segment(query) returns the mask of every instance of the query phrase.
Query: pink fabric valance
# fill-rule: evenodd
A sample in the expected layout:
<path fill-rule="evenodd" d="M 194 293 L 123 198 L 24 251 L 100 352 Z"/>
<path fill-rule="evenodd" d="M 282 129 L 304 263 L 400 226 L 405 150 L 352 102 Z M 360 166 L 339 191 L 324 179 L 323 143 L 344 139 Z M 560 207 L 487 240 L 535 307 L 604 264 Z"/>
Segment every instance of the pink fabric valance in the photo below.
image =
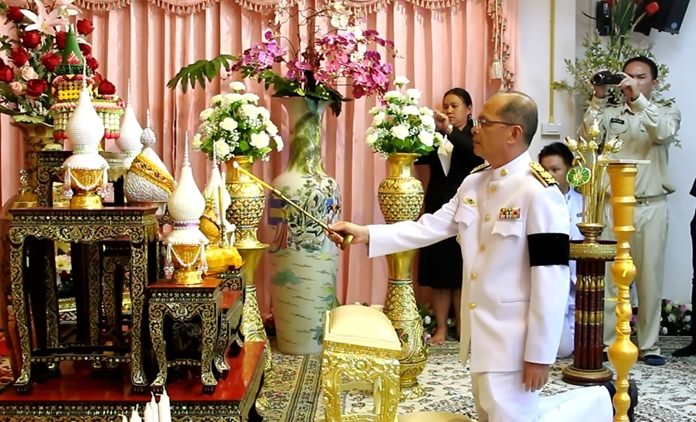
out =
<path fill-rule="evenodd" d="M 220 2 L 220 0 L 147 0 L 153 4 L 171 13 L 184 15 L 198 12 L 207 8 L 214 3 Z M 86 10 L 97 11 L 102 11 L 118 9 L 129 5 L 132 0 L 76 0 L 75 4 Z M 393 0 L 346 0 L 345 3 L 347 7 L 364 15 L 384 9 Z M 456 7 L 464 0 L 401 0 L 406 3 L 432 10 Z M 269 11 L 283 0 L 231 0 L 248 10 L 259 11 Z M 331 3 L 331 0 L 323 0 L 325 4 Z"/>

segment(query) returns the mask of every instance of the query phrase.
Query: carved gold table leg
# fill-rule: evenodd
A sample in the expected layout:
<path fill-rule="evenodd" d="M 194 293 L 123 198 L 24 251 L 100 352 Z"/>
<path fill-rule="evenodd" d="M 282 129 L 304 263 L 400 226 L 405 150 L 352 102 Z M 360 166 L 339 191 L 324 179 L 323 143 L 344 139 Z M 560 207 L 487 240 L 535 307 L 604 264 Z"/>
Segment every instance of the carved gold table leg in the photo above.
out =
<path fill-rule="evenodd" d="M 149 314 L 151 339 L 153 350 L 155 354 L 158 371 L 154 380 L 150 386 L 156 391 L 161 391 L 166 384 L 167 378 L 167 370 L 168 366 L 166 356 L 166 342 L 164 334 L 164 315 L 166 308 L 166 304 L 152 300 L 151 299 L 148 307 Z"/>
<path fill-rule="evenodd" d="M 137 244 L 131 243 L 132 250 L 131 261 L 131 313 L 132 317 L 131 332 L 131 350 L 130 354 L 131 362 L 131 381 L 136 392 L 143 392 L 147 386 L 147 379 L 144 372 L 143 363 L 142 341 L 143 333 L 142 321 L 144 313 L 145 305 L 144 299 L 145 295 L 145 287 L 148 283 L 148 252 L 147 243 L 148 237 L 143 229 L 142 242 Z"/>
<path fill-rule="evenodd" d="M 272 370 L 272 355 L 269 341 L 264 328 L 257 299 L 255 281 L 255 273 L 259 262 L 264 251 L 268 248 L 267 244 L 258 243 L 256 246 L 250 246 L 238 247 L 238 250 L 243 260 L 243 264 L 241 268 L 244 287 L 244 300 L 240 330 L 245 342 L 262 342 L 265 344 L 264 359 L 264 371 L 267 377 Z"/>
<path fill-rule="evenodd" d="M 617 286 L 616 311 L 617 318 L 616 327 L 617 338 L 609 348 L 608 353 L 609 358 L 616 371 L 616 393 L 613 400 L 615 411 L 614 421 L 621 422 L 629 422 L 627 412 L 630 406 L 630 397 L 628 393 L 629 383 L 628 379 L 630 370 L 637 360 L 638 354 L 638 348 L 630 341 L 630 320 L 632 312 L 629 292 L 631 283 L 635 276 L 636 269 L 631 256 L 629 240 L 635 229 L 633 223 L 635 203 L 635 180 L 637 172 L 637 167 L 635 163 L 620 162 L 610 162 L 608 169 L 612 194 L 611 201 L 613 214 L 614 232 L 617 242 L 617 255 L 611 269 L 614 281 Z"/>
<path fill-rule="evenodd" d="M 616 254 L 616 243 L 597 240 L 604 228 L 603 224 L 591 223 L 581 223 L 578 226 L 585 239 L 581 242 L 571 242 L 570 249 L 570 258 L 576 260 L 577 265 L 575 337 L 573 363 L 563 368 L 562 377 L 565 382 L 580 385 L 599 385 L 612 379 L 613 374 L 603 363 L 604 284 L 605 274 L 605 263 L 613 259 Z"/>
<path fill-rule="evenodd" d="M 425 394 L 423 388 L 418 384 L 417 377 L 424 369 L 427 357 L 427 350 L 424 338 L 424 331 L 421 319 L 417 307 L 413 288 L 411 270 L 416 250 L 411 250 L 389 255 L 387 259 L 389 268 L 389 279 L 387 295 L 384 312 L 391 321 L 401 341 L 403 355 L 400 359 L 400 379 L 401 399 L 407 399 L 420 397 Z"/>
<path fill-rule="evenodd" d="M 199 307 L 199 313 L 201 317 L 201 322 L 203 330 L 202 337 L 201 374 L 201 379 L 203 386 L 204 392 L 213 393 L 217 384 L 217 380 L 213 372 L 214 359 L 218 334 L 218 313 L 220 298 Z M 219 291 L 216 296 L 220 297 Z"/>
<path fill-rule="evenodd" d="M 31 388 L 31 339 L 29 329 L 29 319 L 28 310 L 26 306 L 22 264 L 23 262 L 23 239 L 18 236 L 13 236 L 13 229 L 10 230 L 11 248 L 11 274 L 13 305 L 19 336 L 22 358 L 22 365 L 19 376 L 15 381 L 14 386 L 18 392 L 28 392 Z"/>

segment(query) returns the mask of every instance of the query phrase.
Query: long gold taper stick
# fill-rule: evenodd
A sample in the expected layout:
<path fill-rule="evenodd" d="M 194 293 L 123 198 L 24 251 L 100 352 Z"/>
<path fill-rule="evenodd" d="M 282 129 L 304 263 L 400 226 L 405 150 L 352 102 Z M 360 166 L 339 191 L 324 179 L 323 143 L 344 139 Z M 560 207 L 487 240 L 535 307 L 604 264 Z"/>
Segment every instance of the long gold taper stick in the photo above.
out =
<path fill-rule="evenodd" d="M 354 237 L 352 234 L 343 234 L 329 228 L 328 225 L 309 213 L 296 203 L 287 197 L 281 192 L 269 184 L 243 168 L 235 161 L 233 161 L 233 167 L 239 171 L 245 174 L 269 190 L 276 196 L 282 199 L 296 209 L 309 218 L 325 230 L 336 234 L 342 237 L 340 248 L 343 250 L 351 244 Z"/>

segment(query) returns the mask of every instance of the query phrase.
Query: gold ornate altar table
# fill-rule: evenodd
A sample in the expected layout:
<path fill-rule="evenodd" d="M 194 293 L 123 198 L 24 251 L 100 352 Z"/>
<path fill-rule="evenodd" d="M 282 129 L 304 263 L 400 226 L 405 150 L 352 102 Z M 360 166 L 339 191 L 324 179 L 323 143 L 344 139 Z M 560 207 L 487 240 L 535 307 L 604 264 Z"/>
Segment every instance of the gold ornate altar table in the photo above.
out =
<path fill-rule="evenodd" d="M 9 236 L 11 245 L 10 258 L 13 305 L 19 333 L 23 361 L 20 374 L 14 384 L 19 393 L 31 390 L 31 371 L 33 362 L 56 363 L 65 360 L 76 360 L 111 363 L 130 361 L 131 379 L 134 389 L 138 390 L 147 388 L 147 380 L 144 372 L 142 342 L 143 338 L 144 292 L 146 285 L 157 278 L 157 251 L 158 223 L 155 214 L 157 208 L 153 206 L 107 207 L 95 210 L 40 208 L 12 209 Z M 46 260 L 36 254 L 35 248 L 43 242 L 43 252 L 52 251 L 52 241 L 72 242 L 92 245 L 107 240 L 126 240 L 131 246 L 131 298 L 132 320 L 130 331 L 130 350 L 127 356 L 123 357 L 107 353 L 95 353 L 94 349 L 82 348 L 86 352 L 62 351 L 58 346 L 58 332 L 57 301 L 55 297 L 55 276 L 49 267 L 53 259 Z M 89 318 L 97 318 L 99 303 L 99 277 L 88 277 L 90 296 L 88 300 Z M 45 345 L 32 345 L 32 326 L 37 332 L 45 329 L 47 340 Z M 34 287 L 45 288 L 42 292 L 26 290 L 37 273 L 44 279 L 36 282 Z M 40 321 L 44 315 L 37 315 L 36 309 L 45 309 L 45 322 Z M 42 307 L 36 307 L 36 302 L 44 302 Z M 45 351 L 36 346 L 48 346 Z"/>

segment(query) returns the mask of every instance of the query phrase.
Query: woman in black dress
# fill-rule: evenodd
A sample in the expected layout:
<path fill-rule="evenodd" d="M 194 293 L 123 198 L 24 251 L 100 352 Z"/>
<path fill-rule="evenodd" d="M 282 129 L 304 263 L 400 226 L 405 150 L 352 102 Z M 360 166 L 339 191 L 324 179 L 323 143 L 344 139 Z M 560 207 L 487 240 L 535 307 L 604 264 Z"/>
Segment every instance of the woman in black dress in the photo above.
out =
<path fill-rule="evenodd" d="M 447 136 L 443 145 L 428 155 L 420 158 L 416 164 L 428 164 L 430 169 L 430 179 L 426 190 L 424 204 L 426 213 L 431 213 L 436 211 L 453 197 L 465 177 L 477 166 L 484 161 L 474 154 L 471 130 L 472 124 L 471 116 L 472 102 L 469 93 L 461 88 L 452 88 L 444 94 L 441 112 L 436 113 L 437 130 Z M 432 344 L 441 344 L 445 341 L 447 333 L 447 319 L 450 307 L 454 305 L 456 321 L 456 326 L 459 327 L 460 315 L 460 300 L 462 280 L 462 259 L 460 247 L 455 238 L 450 238 L 420 250 L 418 284 L 432 288 L 432 304 L 437 325 L 436 330 L 431 339 Z"/>

